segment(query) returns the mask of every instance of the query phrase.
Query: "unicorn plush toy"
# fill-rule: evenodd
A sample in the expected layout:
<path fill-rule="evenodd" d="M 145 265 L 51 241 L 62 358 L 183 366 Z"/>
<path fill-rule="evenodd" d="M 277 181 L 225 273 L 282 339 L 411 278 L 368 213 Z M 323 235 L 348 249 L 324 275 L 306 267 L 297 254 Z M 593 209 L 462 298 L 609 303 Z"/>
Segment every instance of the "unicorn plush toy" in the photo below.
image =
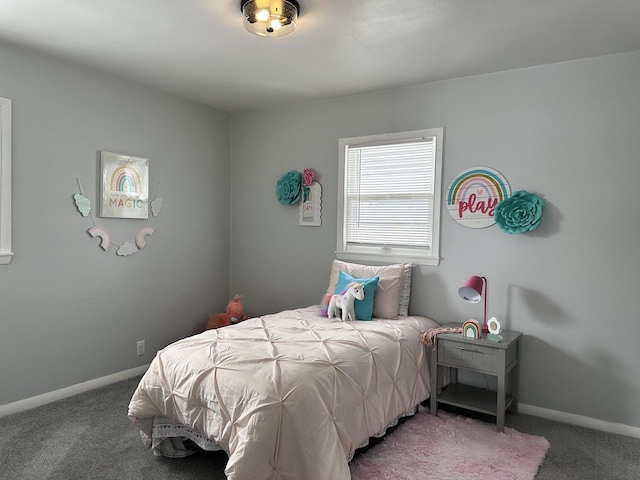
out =
<path fill-rule="evenodd" d="M 331 297 L 327 313 L 328 318 L 337 317 L 338 310 L 341 310 L 341 321 L 356 320 L 354 308 L 354 303 L 355 299 L 362 300 L 364 297 L 364 283 L 351 282 L 344 293 L 340 294 L 336 294 Z"/>

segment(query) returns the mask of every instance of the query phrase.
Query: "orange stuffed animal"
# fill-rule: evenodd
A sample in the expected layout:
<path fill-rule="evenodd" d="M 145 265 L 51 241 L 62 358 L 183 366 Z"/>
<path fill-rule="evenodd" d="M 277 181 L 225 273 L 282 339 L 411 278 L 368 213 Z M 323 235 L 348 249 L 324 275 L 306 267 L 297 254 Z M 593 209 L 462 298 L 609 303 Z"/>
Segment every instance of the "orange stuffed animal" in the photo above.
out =
<path fill-rule="evenodd" d="M 227 305 L 226 309 L 226 313 L 215 313 L 211 314 L 207 323 L 206 329 L 213 329 L 237 323 L 247 319 L 243 312 L 243 306 L 241 302 L 241 295 L 234 295 Z"/>

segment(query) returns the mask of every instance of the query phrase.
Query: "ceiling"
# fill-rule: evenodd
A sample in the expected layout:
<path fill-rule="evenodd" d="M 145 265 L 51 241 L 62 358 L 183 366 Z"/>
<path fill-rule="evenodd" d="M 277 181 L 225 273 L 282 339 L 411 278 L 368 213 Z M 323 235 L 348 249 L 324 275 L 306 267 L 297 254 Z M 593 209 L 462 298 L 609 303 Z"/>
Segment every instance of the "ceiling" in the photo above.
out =
<path fill-rule="evenodd" d="M 338 97 L 368 91 L 628 51 L 640 50 L 640 0 L 299 0 L 301 11 L 296 32 L 284 38 L 264 38 L 249 34 L 243 27 L 239 0 L 1 0 L 0 5 L 0 39 L 44 51 L 115 72 L 126 77 L 215 107 L 225 112 L 240 112 L 314 99 Z"/>

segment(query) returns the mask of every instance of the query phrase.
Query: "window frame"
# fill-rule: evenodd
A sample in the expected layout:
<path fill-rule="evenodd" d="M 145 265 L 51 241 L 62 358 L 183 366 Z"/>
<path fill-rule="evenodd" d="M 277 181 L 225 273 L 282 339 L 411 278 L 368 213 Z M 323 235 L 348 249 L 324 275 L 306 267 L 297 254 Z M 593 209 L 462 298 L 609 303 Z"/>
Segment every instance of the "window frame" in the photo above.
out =
<path fill-rule="evenodd" d="M 13 253 L 11 250 L 11 154 L 12 150 L 11 145 L 12 127 L 11 129 L 12 115 L 12 103 L 11 99 L 0 97 L 0 265 L 6 264 L 10 263 Z"/>
<path fill-rule="evenodd" d="M 442 159 L 444 127 L 437 128 L 345 138 L 339 139 L 339 163 L 337 228 L 336 257 L 341 260 L 364 262 L 399 263 L 403 262 L 434 266 L 438 266 L 440 259 L 439 255 L 441 216 L 442 167 Z M 435 142 L 435 150 L 433 181 L 433 206 L 431 247 L 427 249 L 403 247 L 348 245 L 346 239 L 346 219 L 347 191 L 346 186 L 347 152 L 350 147 L 356 147 L 368 144 L 388 144 L 401 143 L 418 138 L 433 138 Z"/>

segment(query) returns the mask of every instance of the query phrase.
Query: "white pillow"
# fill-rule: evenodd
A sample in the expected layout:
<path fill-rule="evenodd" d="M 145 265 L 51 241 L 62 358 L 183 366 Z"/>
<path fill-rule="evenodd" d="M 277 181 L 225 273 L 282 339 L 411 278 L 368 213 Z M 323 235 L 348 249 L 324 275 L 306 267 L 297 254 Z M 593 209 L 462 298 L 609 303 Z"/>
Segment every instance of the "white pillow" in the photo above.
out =
<path fill-rule="evenodd" d="M 377 318 L 394 319 L 398 317 L 400 301 L 400 294 L 405 268 L 405 264 L 398 264 L 383 266 L 371 266 L 344 262 L 337 260 L 333 260 L 329 286 L 326 292 L 333 294 L 335 290 L 339 275 L 341 270 L 355 278 L 368 278 L 376 276 L 380 276 L 374 299 L 373 316 Z"/>

